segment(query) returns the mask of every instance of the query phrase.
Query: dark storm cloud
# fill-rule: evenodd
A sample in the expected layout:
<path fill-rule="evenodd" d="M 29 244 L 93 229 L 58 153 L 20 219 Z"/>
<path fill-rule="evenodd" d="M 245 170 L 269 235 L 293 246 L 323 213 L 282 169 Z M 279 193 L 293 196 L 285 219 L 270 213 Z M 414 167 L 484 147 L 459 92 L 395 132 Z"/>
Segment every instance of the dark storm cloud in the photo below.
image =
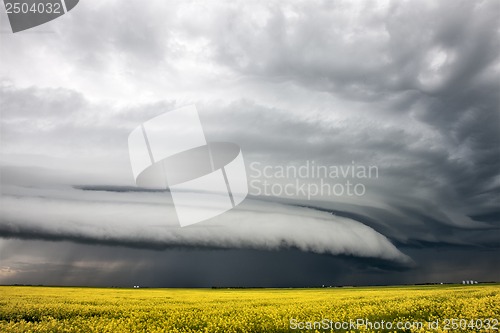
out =
<path fill-rule="evenodd" d="M 498 17 L 499 5 L 496 1 L 472 2 L 443 1 L 439 3 L 421 2 L 415 4 L 395 2 L 377 6 L 371 3 L 353 4 L 342 2 L 319 4 L 315 2 L 293 3 L 280 6 L 268 4 L 265 19 L 252 15 L 236 6 L 229 6 L 226 10 L 214 11 L 214 18 L 200 22 L 197 29 L 190 30 L 194 36 L 202 36 L 210 40 L 215 52 L 215 59 L 222 64 L 249 75 L 259 75 L 264 79 L 276 81 L 295 80 L 310 89 L 323 89 L 334 94 L 342 94 L 357 99 L 368 97 L 378 99 L 394 93 L 414 90 L 432 94 L 470 88 L 472 82 L 476 85 L 486 82 L 493 83 L 494 75 L 488 73 L 498 59 Z"/>
<path fill-rule="evenodd" d="M 92 246 L 65 242 L 48 242 L 17 240 L 1 240 L 0 249 L 3 266 L 0 272 L 3 283 L 62 285 L 121 286 L 129 287 L 135 285 L 154 287 L 292 287 L 381 284 L 443 282 L 459 283 L 463 280 L 493 281 L 498 275 L 496 252 L 479 250 L 444 248 L 437 252 L 433 249 L 426 249 L 410 252 L 422 265 L 411 269 L 392 265 L 386 261 L 368 260 L 349 257 L 318 255 L 291 250 L 280 251 L 232 250 L 177 250 L 161 251 L 139 250 L 122 247 Z M 26 262 L 29 257 L 32 261 Z"/>
<path fill-rule="evenodd" d="M 381 160 L 397 156 L 405 165 L 398 165 L 387 171 L 428 184 L 440 193 L 440 200 L 449 201 L 451 206 L 467 204 L 468 208 L 498 213 L 500 156 L 499 71 L 499 4 L 493 1 L 477 3 L 445 1 L 434 5 L 424 2 L 413 5 L 397 3 L 390 4 L 387 9 L 378 11 L 365 4 L 354 10 L 350 6 L 327 4 L 302 4 L 279 7 L 270 6 L 265 23 L 258 25 L 252 17 L 234 7 L 218 15 L 232 15 L 231 19 L 210 22 L 207 29 L 200 29 L 196 32 L 211 39 L 218 61 L 244 74 L 260 76 L 262 80 L 282 81 L 293 80 L 311 90 L 324 90 L 334 95 L 357 100 L 386 101 L 378 111 L 371 107 L 362 115 L 368 119 L 378 113 L 382 119 L 391 118 L 391 112 L 402 123 L 388 128 L 376 125 L 369 128 L 369 134 L 361 135 L 355 129 L 363 131 L 363 124 L 349 126 L 347 130 L 331 127 L 318 130 L 317 124 L 301 123 L 310 129 L 287 123 L 287 118 L 274 110 L 266 110 L 254 128 L 261 135 L 251 135 L 267 142 L 265 135 L 280 118 L 284 124 L 279 131 L 284 140 L 296 140 L 289 148 L 296 147 L 296 151 L 327 154 L 346 155 L 355 158 L 368 152 L 380 153 Z M 426 138 L 426 133 L 409 134 L 404 123 L 416 121 L 439 136 Z M 278 149 L 282 154 L 284 145 L 280 144 Z M 426 145 L 415 147 L 415 141 Z M 318 143 L 315 135 L 322 138 Z"/>
<path fill-rule="evenodd" d="M 356 3 L 349 2 L 233 3 L 205 4 L 162 2 L 145 6 L 143 2 L 80 4 L 66 20 L 53 21 L 50 34 L 25 34 L 20 37 L 2 36 L 1 117 L 3 205 L 0 226 L 3 237 L 71 241 L 88 245 L 60 245 L 74 252 L 84 248 L 91 253 L 75 266 L 79 258 L 55 259 L 45 281 L 58 272 L 76 272 L 59 281 L 98 284 L 107 278 L 128 285 L 122 277 L 129 268 L 138 273 L 142 268 L 120 257 L 119 253 L 149 257 L 147 284 L 162 285 L 153 275 L 167 276 L 167 268 L 153 269 L 165 253 L 173 266 L 185 270 L 167 283 L 205 286 L 218 281 L 251 285 L 252 276 L 262 285 L 275 285 L 278 279 L 289 285 L 321 284 L 323 277 L 332 276 L 340 283 L 422 282 L 429 279 L 450 280 L 447 271 L 464 271 L 462 279 L 489 279 L 498 272 L 491 268 L 500 240 L 500 112 L 499 3 L 495 1 L 469 2 L 396 2 Z M 301 198 L 253 197 L 250 206 L 226 218 L 259 218 L 265 233 L 255 232 L 255 224 L 223 235 L 214 233 L 176 237 L 168 230 L 122 228 L 118 220 L 134 222 L 134 208 L 146 214 L 140 221 L 161 221 L 159 193 L 128 190 L 132 186 L 126 141 L 128 133 L 140 123 L 166 111 L 196 102 L 208 141 L 230 141 L 240 144 L 248 168 L 253 161 L 269 166 L 299 164 L 314 160 L 318 165 L 348 165 L 352 162 L 379 167 L 380 178 L 363 181 L 368 193 L 362 198 L 317 197 L 312 201 Z M 291 277 L 294 257 L 302 267 L 313 260 L 311 273 L 288 279 L 278 272 L 255 274 L 240 267 L 245 274 L 232 273 L 228 265 L 218 274 L 208 268 L 207 278 L 193 278 L 194 266 L 182 268 L 184 259 L 210 263 L 244 257 L 255 266 L 266 254 L 243 250 L 192 254 L 175 259 L 173 247 L 198 248 L 294 249 L 354 257 L 335 259 L 294 252 L 271 252 L 262 269 L 271 271 L 276 262 L 282 262 Z M 121 246 L 110 250 L 111 271 L 99 279 L 77 279 L 98 255 L 90 244 Z M 397 265 L 408 251 L 418 266 L 390 278 L 383 265 Z M 304 223 L 313 231 L 330 235 L 322 241 L 302 228 Z M 125 249 L 120 247 L 169 249 L 164 253 Z M 465 261 L 452 264 L 447 258 L 462 255 Z M 347 225 L 334 232 L 343 218 L 348 219 L 351 233 Z M 341 274 L 323 266 L 331 265 L 346 272 Z M 6 241 L 5 252 L 17 241 Z M 33 247 L 44 248 L 44 243 L 33 242 Z M 27 271 L 16 276 L 26 280 Z M 133 203 L 132 211 L 121 207 Z"/>
<path fill-rule="evenodd" d="M 310 286 L 361 283 L 351 278 L 357 274 L 373 270 L 380 272 L 406 272 L 408 268 L 382 261 L 372 260 L 364 261 L 360 259 L 343 257 L 320 256 L 292 250 L 266 252 L 253 250 L 170 250 L 165 252 L 101 246 L 92 246 L 70 243 L 32 242 L 39 245 L 40 250 L 36 256 L 37 265 L 26 265 L 18 261 L 24 255 L 29 253 L 24 245 L 27 241 L 9 240 L 2 259 L 10 266 L 2 272 L 6 281 L 18 281 L 22 283 L 32 283 L 36 280 L 29 276 L 35 271 L 39 271 L 41 275 L 37 280 L 45 284 L 67 284 L 102 285 L 102 281 L 113 281 L 117 285 L 126 286 L 139 284 L 143 286 L 204 287 L 216 286 L 221 287 L 253 286 L 260 287 Z M 56 258 L 58 264 L 50 263 Z M 276 261 L 282 262 L 278 267 Z M 77 251 L 82 254 L 74 255 Z"/>
<path fill-rule="evenodd" d="M 496 230 L 493 225 L 471 220 L 466 214 L 482 214 L 495 212 L 494 197 L 475 205 L 473 212 L 455 210 L 452 194 L 469 198 L 473 188 L 469 188 L 467 192 L 458 192 L 459 179 L 453 179 L 455 171 L 461 177 L 472 171 L 459 163 L 454 163 L 443 143 L 435 139 L 433 144 L 441 149 L 425 150 L 425 133 L 412 133 L 400 128 L 379 128 L 369 123 L 358 122 L 355 126 L 323 123 L 318 120 L 303 120 L 278 109 L 272 109 L 244 101 L 220 107 L 201 105 L 200 110 L 208 139 L 212 141 L 231 141 L 240 143 L 245 154 L 247 165 L 255 161 L 273 164 L 284 164 L 313 160 L 324 165 L 348 163 L 353 160 L 361 163 L 378 165 L 382 177 L 368 186 L 373 199 L 384 207 L 370 207 L 352 197 L 350 205 L 336 202 L 335 198 L 320 198 L 328 202 L 318 205 L 331 211 L 343 211 L 348 217 L 356 216 L 355 220 L 365 223 L 395 241 L 402 242 L 469 243 L 467 232 L 474 229 L 483 230 Z M 29 115 L 28 111 L 19 113 L 7 112 L 2 120 L 6 142 L 16 148 L 24 143 L 28 144 L 34 137 L 26 133 L 37 133 L 38 150 L 54 151 L 56 147 L 71 147 L 71 154 L 78 152 L 80 146 L 95 151 L 89 158 L 112 151 L 119 153 L 120 159 L 115 164 L 109 157 L 102 162 L 106 169 L 93 169 L 94 174 L 103 173 L 113 179 L 116 175 L 115 167 L 122 171 L 125 179 L 129 183 L 126 137 L 131 126 L 142 117 L 155 115 L 172 105 L 167 103 L 157 103 L 133 109 L 127 109 L 112 116 L 105 117 L 99 116 L 104 106 L 88 106 L 85 110 L 85 121 L 78 121 L 78 116 L 68 125 L 70 117 L 60 120 L 56 117 Z M 53 95 L 51 90 L 38 91 L 31 89 L 17 91 L 9 86 L 3 90 L 4 104 L 9 110 L 16 104 L 18 110 L 29 109 L 25 105 L 40 105 L 42 110 L 56 114 L 49 105 L 55 105 L 60 109 L 71 109 L 72 103 L 66 103 L 66 96 L 79 96 L 71 91 L 57 91 Z M 80 173 L 69 174 L 67 169 L 51 173 L 50 168 L 33 172 L 13 166 L 3 169 L 3 182 L 28 185 L 35 182 L 59 183 L 64 179 L 64 184 L 91 183 L 92 176 Z M 48 128 L 37 128 L 37 118 L 41 122 L 48 119 L 52 126 Z M 21 133 L 16 141 L 9 138 L 12 129 Z M 363 133 L 369 131 L 377 140 L 365 140 Z M 26 123 L 24 127 L 7 127 L 10 122 Z M 418 191 L 433 195 L 435 200 L 419 195 Z M 485 242 L 493 244 L 496 236 L 489 236 Z M 299 205 L 312 206 L 309 202 L 297 200 Z M 90 105 L 79 97 L 79 105 Z M 482 238 L 477 237 L 478 245 L 483 243 Z M 483 198 L 488 197 L 488 193 L 482 193 Z M 465 233 L 455 229 L 466 229 Z M 224 117 L 224 124 L 218 122 Z M 90 142 L 98 143 L 89 147 Z M 401 189 L 414 189 L 409 192 Z M 144 116 L 139 116 L 142 109 Z"/>
<path fill-rule="evenodd" d="M 255 127 L 260 135 L 251 135 L 267 142 L 266 130 L 273 131 L 274 118 L 285 122 L 279 131 L 284 141 L 292 139 L 297 150 L 315 153 L 357 156 L 371 152 L 380 153 L 381 160 L 397 156 L 408 165 L 397 165 L 388 172 L 400 173 L 404 176 L 428 183 L 440 193 L 440 200 L 450 201 L 452 206 L 467 204 L 471 207 L 483 206 L 490 211 L 498 212 L 498 195 L 500 162 L 499 63 L 499 3 L 493 2 L 469 3 L 446 1 L 433 5 L 424 2 L 413 5 L 396 3 L 378 12 L 366 4 L 352 14 L 350 6 L 305 4 L 269 8 L 267 20 L 259 26 L 249 16 L 235 8 L 228 9 L 233 19 L 219 20 L 198 34 L 208 31 L 219 61 L 244 74 L 260 75 L 262 79 L 275 81 L 292 80 L 312 90 L 325 90 L 334 95 L 359 100 L 388 101 L 375 110 L 371 106 L 362 115 L 368 119 L 378 113 L 383 121 L 395 117 L 401 123 L 389 128 L 375 125 L 369 128 L 369 134 L 361 135 L 356 130 L 364 131 L 363 124 L 350 126 L 343 132 L 334 126 L 318 131 L 318 127 L 302 121 L 301 125 L 310 126 L 310 130 L 302 131 L 275 110 L 267 110 Z M 416 121 L 438 135 L 426 138 L 426 133 L 410 134 L 404 123 Z M 415 141 L 424 145 L 415 147 Z M 317 143 L 315 135 L 322 138 Z"/>
<path fill-rule="evenodd" d="M 482 129 L 471 129 L 471 135 L 482 135 L 489 130 L 490 140 L 484 151 L 475 150 L 466 143 L 451 146 L 447 137 L 438 132 L 428 136 L 426 132 L 415 132 L 403 126 L 380 127 L 361 123 L 345 128 L 345 123 L 339 126 L 313 121 L 300 121 L 286 117 L 285 113 L 245 103 L 237 103 L 227 107 L 241 112 L 227 113 L 226 122 L 234 130 L 224 131 L 224 135 L 229 136 L 249 152 L 257 154 L 265 151 L 274 158 L 269 163 L 289 163 L 313 160 L 325 166 L 353 162 L 378 165 L 381 177 L 370 186 L 376 201 L 383 203 L 385 207 L 364 207 L 353 198 L 351 204 L 361 207 L 347 206 L 353 214 L 361 211 L 363 215 L 387 227 L 387 235 L 402 234 L 405 239 L 422 237 L 439 239 L 447 233 L 448 243 L 453 237 L 450 232 L 444 233 L 440 226 L 498 230 L 499 172 L 500 141 L 496 139 L 498 135 L 498 113 L 493 107 L 488 110 L 494 121 Z M 490 225 L 469 218 L 488 213 Z M 342 209 L 342 204 L 332 200 L 331 204 L 322 204 L 330 209 Z M 463 149 L 471 153 L 467 158 L 457 156 Z M 207 132 L 218 139 L 217 133 Z M 245 123 L 245 129 L 237 126 Z M 488 156 L 489 160 L 480 161 Z M 401 230 L 406 225 L 408 229 Z"/>

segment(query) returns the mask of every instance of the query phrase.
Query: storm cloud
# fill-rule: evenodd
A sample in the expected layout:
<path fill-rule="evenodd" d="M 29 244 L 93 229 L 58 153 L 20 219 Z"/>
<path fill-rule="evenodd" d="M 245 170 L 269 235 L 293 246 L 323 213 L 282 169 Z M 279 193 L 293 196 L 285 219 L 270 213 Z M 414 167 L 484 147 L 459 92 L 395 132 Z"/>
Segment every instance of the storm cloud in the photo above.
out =
<path fill-rule="evenodd" d="M 162 260 L 161 252 L 179 267 L 186 258 L 218 257 L 255 258 L 273 252 L 265 267 L 293 260 L 314 262 L 316 275 L 345 283 L 405 283 L 452 279 L 455 268 L 444 259 L 460 254 L 467 259 L 488 252 L 472 268 L 458 267 L 483 279 L 493 279 L 499 272 L 491 269 L 500 245 L 500 79 L 500 5 L 496 1 L 468 2 L 391 2 L 357 3 L 345 2 L 193 3 L 128 1 L 125 5 L 114 1 L 94 3 L 86 1 L 60 19 L 19 34 L 2 34 L 0 83 L 1 175 L 0 235 L 3 239 L 0 282 L 16 283 L 14 268 L 7 274 L 7 267 L 28 267 L 37 248 L 47 252 L 46 263 L 50 262 L 52 246 L 68 249 L 87 249 L 89 256 L 54 257 L 53 268 L 61 272 L 76 263 L 93 271 L 94 247 L 110 253 L 117 272 L 129 266 L 119 253 L 143 255 L 147 274 L 155 275 L 154 263 Z M 128 156 L 127 135 L 139 124 L 165 112 L 189 104 L 196 104 L 208 141 L 233 141 L 241 147 L 249 178 L 282 186 L 296 181 L 292 177 L 259 179 L 250 166 L 300 166 L 313 161 L 318 166 L 373 165 L 379 170 L 376 179 L 346 179 L 361 183 L 367 190 L 362 196 L 334 195 L 263 195 L 254 191 L 241 206 L 204 224 L 179 228 L 169 193 L 135 189 Z M 281 282 L 279 273 L 262 280 L 263 273 L 255 273 L 255 285 L 317 284 L 323 279 L 304 276 L 296 281 Z M 234 281 L 252 286 L 252 279 L 213 277 L 185 285 L 229 284 Z M 24 247 L 22 260 L 3 254 L 20 242 L 34 247 Z M 92 284 L 113 284 L 119 274 L 104 274 Z M 323 266 L 326 261 L 346 272 L 334 274 Z M 305 185 L 317 183 L 318 178 L 299 179 Z M 324 181 L 330 185 L 342 180 L 329 178 Z M 180 276 L 169 284 L 182 285 Z M 2 30 L 8 30 L 7 20 L 2 20 Z M 70 279 L 53 282 L 72 284 Z M 370 275 L 371 267 L 381 271 Z"/>

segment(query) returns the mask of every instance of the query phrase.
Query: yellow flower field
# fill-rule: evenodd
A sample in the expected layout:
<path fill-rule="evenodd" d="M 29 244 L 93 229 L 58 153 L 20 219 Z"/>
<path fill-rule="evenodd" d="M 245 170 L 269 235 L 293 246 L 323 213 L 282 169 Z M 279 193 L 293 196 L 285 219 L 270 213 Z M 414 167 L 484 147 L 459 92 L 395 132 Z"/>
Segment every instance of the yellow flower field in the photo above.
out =
<path fill-rule="evenodd" d="M 446 285 L 444 286 L 298 289 L 138 289 L 0 286 L 0 332 L 204 332 L 363 332 L 498 332 L 500 313 L 500 285 Z"/>

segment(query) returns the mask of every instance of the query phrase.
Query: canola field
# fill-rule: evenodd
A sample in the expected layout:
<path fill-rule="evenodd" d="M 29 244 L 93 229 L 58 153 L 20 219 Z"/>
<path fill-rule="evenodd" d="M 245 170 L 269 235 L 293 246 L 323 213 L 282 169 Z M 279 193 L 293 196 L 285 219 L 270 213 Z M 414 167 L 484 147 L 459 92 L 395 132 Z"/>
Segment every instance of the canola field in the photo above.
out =
<path fill-rule="evenodd" d="M 146 289 L 0 286 L 0 332 L 100 332 L 219 332 L 224 333 L 245 332 L 498 332 L 500 328 L 500 285 L 446 285 L 442 286 L 373 287 L 300 289 Z"/>

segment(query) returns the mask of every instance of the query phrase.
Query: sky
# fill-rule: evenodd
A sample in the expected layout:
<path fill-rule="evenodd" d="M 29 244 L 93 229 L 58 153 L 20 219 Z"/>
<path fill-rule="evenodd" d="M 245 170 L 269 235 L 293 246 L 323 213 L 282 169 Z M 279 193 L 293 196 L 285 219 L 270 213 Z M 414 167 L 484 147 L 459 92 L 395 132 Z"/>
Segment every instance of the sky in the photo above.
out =
<path fill-rule="evenodd" d="M 5 11 L 0 12 L 0 284 L 181 287 L 237 286 L 281 287 L 459 282 L 465 280 L 498 281 L 500 276 L 500 3 L 496 1 L 254 1 L 108 1 L 82 0 L 71 12 L 38 27 L 12 34 Z M 188 105 L 196 106 L 207 142 L 233 142 L 241 147 L 250 193 L 240 205 L 217 217 L 186 227 L 179 226 L 171 193 L 136 186 L 131 167 L 127 135 L 147 120 Z M 179 123 L 179 133 L 188 133 L 188 124 Z"/>

